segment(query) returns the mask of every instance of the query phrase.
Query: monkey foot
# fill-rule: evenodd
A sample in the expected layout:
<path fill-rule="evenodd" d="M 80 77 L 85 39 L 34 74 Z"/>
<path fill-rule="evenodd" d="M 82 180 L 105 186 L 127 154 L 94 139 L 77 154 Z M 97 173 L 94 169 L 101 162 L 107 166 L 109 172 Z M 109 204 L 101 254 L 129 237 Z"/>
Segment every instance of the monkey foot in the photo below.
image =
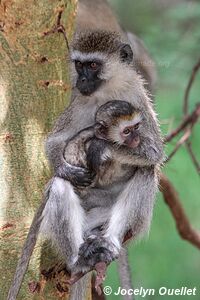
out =
<path fill-rule="evenodd" d="M 79 258 L 77 262 L 77 264 L 86 265 L 90 267 L 94 267 L 97 263 L 102 262 L 106 262 L 104 263 L 108 264 L 113 261 L 116 257 L 112 251 L 111 248 L 112 250 L 110 243 L 103 237 L 97 237 L 93 238 L 88 238 L 82 245 L 79 250 Z"/>

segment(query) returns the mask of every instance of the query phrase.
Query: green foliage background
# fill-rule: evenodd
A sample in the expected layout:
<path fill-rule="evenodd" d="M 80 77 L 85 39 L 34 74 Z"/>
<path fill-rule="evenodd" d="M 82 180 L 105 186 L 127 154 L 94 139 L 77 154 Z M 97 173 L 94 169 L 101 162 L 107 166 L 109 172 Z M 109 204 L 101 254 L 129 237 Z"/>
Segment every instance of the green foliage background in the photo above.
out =
<path fill-rule="evenodd" d="M 170 1 L 142 0 L 138 1 L 126 0 L 110 0 L 120 19 L 125 28 L 133 31 L 142 38 L 156 63 L 158 74 L 156 97 L 156 107 L 164 134 L 177 126 L 182 119 L 182 106 L 184 93 L 192 68 L 200 56 L 200 1 Z M 148 239 L 129 245 L 129 255 L 134 287 L 154 288 L 157 292 L 155 296 L 147 296 L 145 299 L 181 299 L 200 299 L 200 251 L 181 239 L 177 233 L 173 219 L 160 194 L 157 199 L 151 230 Z M 185 148 L 183 146 L 164 169 L 178 191 L 183 205 L 193 225 L 200 230 L 200 179 Z M 197 296 L 162 296 L 158 295 L 159 288 L 164 286 L 170 288 L 180 288 L 184 286 L 191 288 L 197 287 Z M 190 111 L 195 108 L 195 103 L 200 101 L 200 73 L 197 77 L 190 96 Z M 110 285 L 115 292 L 119 286 L 116 265 L 112 263 L 105 285 Z M 200 161 L 200 123 L 195 129 L 191 140 L 196 154 Z M 168 155 L 175 144 L 175 140 L 165 148 Z M 112 295 L 106 299 L 122 299 L 118 296 Z M 135 299 L 144 299 L 139 296 Z"/>

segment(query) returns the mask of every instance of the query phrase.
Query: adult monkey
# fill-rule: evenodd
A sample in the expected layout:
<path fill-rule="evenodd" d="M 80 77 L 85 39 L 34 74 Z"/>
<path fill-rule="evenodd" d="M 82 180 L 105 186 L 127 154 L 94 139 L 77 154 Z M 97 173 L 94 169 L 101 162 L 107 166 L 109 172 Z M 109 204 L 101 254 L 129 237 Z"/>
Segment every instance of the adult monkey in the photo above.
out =
<path fill-rule="evenodd" d="M 133 33 L 125 33 L 121 28 L 117 20 L 109 6 L 107 1 L 97 0 L 94 1 L 90 0 L 80 0 L 78 6 L 76 30 L 80 33 L 83 29 L 92 30 L 96 29 L 111 30 L 119 33 L 124 41 L 130 42 L 133 52 L 133 60 L 131 63 L 132 67 L 146 79 L 147 83 L 146 87 L 151 91 L 153 90 L 155 79 L 155 72 L 154 65 L 142 43 Z M 53 134 L 49 136 L 47 143 L 47 150 L 50 160 L 57 171 L 57 175 L 64 177 L 62 167 L 60 168 L 60 163 L 57 155 L 59 151 L 56 146 L 57 143 L 63 143 L 63 137 L 62 132 L 66 132 L 69 138 L 73 134 L 68 127 L 67 123 L 71 116 L 71 112 L 68 113 L 64 113 L 58 121 Z M 82 105 L 84 100 L 86 104 L 84 119 L 87 115 L 87 119 L 85 125 L 81 124 L 82 127 L 87 126 L 92 121 L 88 119 L 93 116 L 97 105 L 101 105 L 105 101 L 107 101 L 107 92 L 106 90 L 102 100 L 98 103 L 96 92 L 95 90 L 88 99 L 87 95 L 80 100 Z M 83 170 L 74 169 L 70 167 L 71 169 L 71 181 L 74 185 L 78 184 L 83 185 L 88 183 L 91 179 L 87 171 L 82 172 Z M 76 113 L 77 117 L 76 124 L 74 129 L 78 130 L 78 126 L 82 121 L 82 115 L 78 116 L 78 112 L 81 108 L 77 100 L 76 95 L 80 95 L 79 91 L 75 88 L 72 95 L 72 99 L 75 98 L 74 104 L 77 108 L 72 113 L 72 119 Z M 120 271 L 121 270 L 125 271 L 121 273 L 121 281 L 125 283 L 128 271 L 128 266 L 127 259 L 123 259 L 127 254 L 125 251 L 119 258 Z M 121 99 L 120 90 L 119 93 L 112 96 L 109 95 L 110 99 L 116 98 Z M 139 81 L 139 85 L 136 84 L 136 89 L 139 94 L 140 92 L 141 79 L 137 78 Z M 74 292 L 75 290 L 74 298 L 78 297 L 80 289 L 75 287 Z M 122 75 L 119 83 L 123 86 L 124 84 Z M 130 80 L 134 81 L 135 73 Z M 127 284 L 126 287 L 128 288 L 132 287 Z M 91 102 L 96 103 L 94 107 Z M 100 198 L 102 196 L 101 192 L 99 196 Z M 144 93 L 143 89 L 140 93 Z M 131 299 L 127 295 L 127 299 Z M 55 151 L 50 151 L 55 148 Z M 101 86 L 99 90 L 101 93 Z M 127 100 L 126 96 L 124 100 Z M 65 136 L 65 137 L 67 141 L 67 136 Z M 91 202 L 93 201 L 91 196 Z M 77 283 L 78 287 L 79 283 Z"/>
<path fill-rule="evenodd" d="M 73 168 L 73 166 L 67 166 L 62 160 L 63 150 L 68 140 L 78 131 L 91 124 L 96 108 L 107 101 L 114 99 L 129 100 L 140 109 L 145 110 L 146 118 L 155 134 L 158 134 L 158 144 L 160 137 L 157 129 L 156 119 L 141 79 L 133 70 L 139 71 L 150 83 L 148 87 L 151 89 L 155 79 L 155 74 L 154 69 L 151 70 L 152 63 L 141 64 L 144 60 L 146 62 L 151 61 L 141 42 L 131 33 L 127 34 L 121 30 L 106 1 L 92 1 L 84 0 L 79 3 L 77 19 L 77 31 L 75 37 L 75 41 L 72 47 L 71 58 L 76 64 L 72 63 L 73 90 L 72 97 L 73 104 L 70 110 L 65 111 L 55 126 L 53 134 L 49 136 L 47 143 L 47 153 L 57 175 L 70 181 L 75 185 L 87 185 L 92 179 L 87 171 L 80 168 Z M 113 34 L 102 37 L 101 33 L 97 33 L 94 39 L 81 33 L 83 29 L 87 29 L 89 33 L 96 28 L 106 30 L 110 29 L 118 32 L 122 39 L 121 46 L 121 53 L 118 52 L 118 60 L 121 54 L 122 61 L 115 62 L 112 55 L 107 57 L 107 62 L 106 62 L 102 47 L 110 44 L 108 52 L 112 49 L 116 54 L 121 45 L 117 42 L 117 37 Z M 89 62 L 93 62 L 94 57 L 94 64 L 90 65 L 94 70 L 94 74 L 99 69 L 104 69 L 106 63 L 110 73 L 102 77 L 102 85 L 97 79 L 95 85 L 91 84 L 90 87 L 84 75 L 84 70 L 86 67 L 86 74 L 89 67 Z M 124 192 L 124 197 L 131 193 L 135 182 L 144 180 L 143 174 L 137 173 L 138 178 L 134 178 L 127 188 Z M 113 216 L 109 227 L 110 237 L 113 236 L 111 227 L 115 227 L 119 220 Z M 107 197 L 115 197 L 120 193 L 116 186 L 112 191 L 107 191 Z M 113 241 L 115 246 L 112 250 L 117 252 L 120 244 L 118 238 Z M 94 196 L 99 199 L 106 194 L 99 190 Z M 84 41 L 91 39 L 91 43 L 84 45 Z M 130 43 L 130 39 L 133 52 L 125 42 Z M 93 201 L 94 193 L 91 197 L 91 204 Z M 147 223 L 151 220 L 150 213 Z M 127 64 L 129 68 L 122 68 Z M 104 60 L 99 65 L 102 57 Z M 125 202 L 122 198 L 121 203 Z M 118 43 L 115 48 L 115 42 Z M 124 60 L 124 64 L 120 64 Z M 147 174 L 146 179 L 149 179 Z"/>

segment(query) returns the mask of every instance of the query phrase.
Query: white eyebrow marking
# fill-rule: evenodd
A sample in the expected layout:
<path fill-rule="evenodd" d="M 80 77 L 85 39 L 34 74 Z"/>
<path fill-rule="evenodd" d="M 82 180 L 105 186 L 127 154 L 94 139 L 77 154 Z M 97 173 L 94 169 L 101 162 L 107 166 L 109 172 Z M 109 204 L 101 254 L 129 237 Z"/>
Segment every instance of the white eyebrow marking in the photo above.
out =
<path fill-rule="evenodd" d="M 90 61 L 97 60 L 101 59 L 104 60 L 106 59 L 106 55 L 100 52 L 86 53 L 78 51 L 79 50 L 73 50 L 71 56 L 71 60 L 78 60 L 82 62 L 85 61 Z"/>

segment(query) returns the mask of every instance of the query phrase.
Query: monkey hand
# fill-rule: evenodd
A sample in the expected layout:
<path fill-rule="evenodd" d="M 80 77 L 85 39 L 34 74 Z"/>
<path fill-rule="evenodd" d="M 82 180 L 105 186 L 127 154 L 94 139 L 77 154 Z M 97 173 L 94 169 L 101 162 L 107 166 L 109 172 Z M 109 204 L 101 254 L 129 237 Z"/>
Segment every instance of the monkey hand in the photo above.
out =
<path fill-rule="evenodd" d="M 71 184 L 75 186 L 76 187 L 86 187 L 91 185 L 94 179 L 96 174 L 92 172 L 85 168 L 75 166 L 71 165 L 66 162 L 67 163 L 64 163 L 56 169 L 55 175 L 71 182 Z"/>
<path fill-rule="evenodd" d="M 110 241 L 105 238 L 101 236 L 91 236 L 82 244 L 79 250 L 79 258 L 77 262 L 77 264 L 86 265 L 91 268 L 95 266 L 97 262 L 104 262 L 107 264 L 111 263 L 112 261 L 118 257 L 118 252 L 112 250 L 114 250 L 113 246 L 110 242 Z"/>

